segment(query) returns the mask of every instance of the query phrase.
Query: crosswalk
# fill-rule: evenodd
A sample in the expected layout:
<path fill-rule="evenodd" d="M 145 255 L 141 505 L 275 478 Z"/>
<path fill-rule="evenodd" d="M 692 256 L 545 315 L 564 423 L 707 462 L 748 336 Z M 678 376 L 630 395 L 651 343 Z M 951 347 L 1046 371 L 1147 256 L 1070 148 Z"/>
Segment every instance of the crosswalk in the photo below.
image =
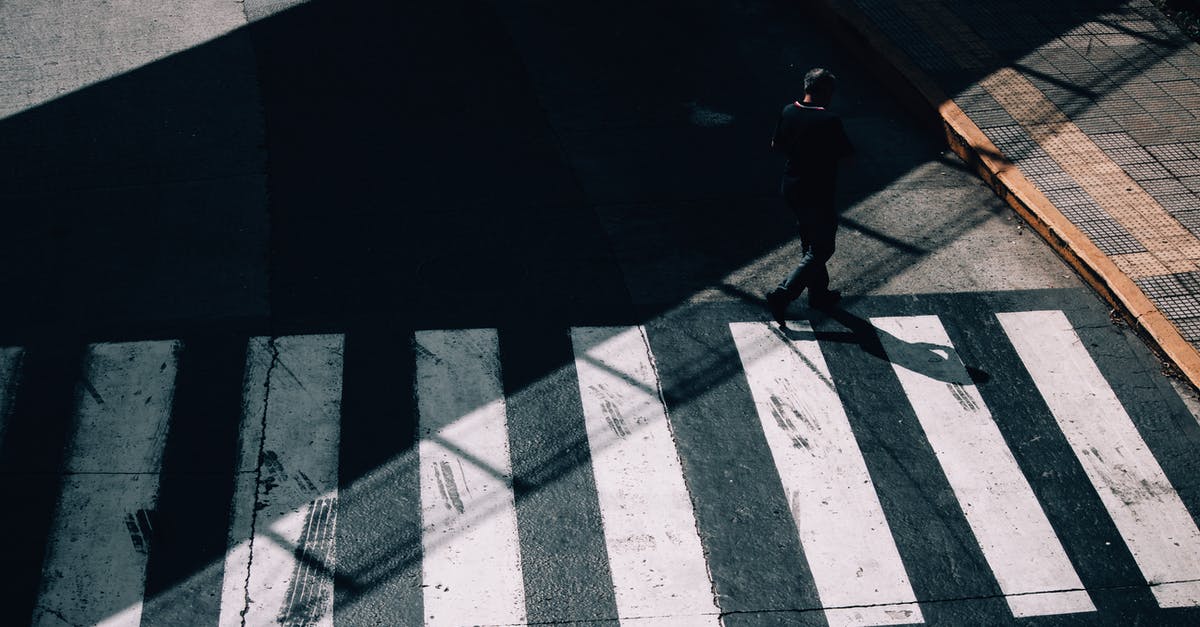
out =
<path fill-rule="evenodd" d="M 1125 540 L 1161 607 L 1182 607 L 1200 605 L 1200 531 L 1127 414 L 1080 343 L 1071 338 L 1070 323 L 1060 312 L 1000 313 L 1000 321 L 1054 415 L 1057 422 Z"/>
<path fill-rule="evenodd" d="M 513 472 L 529 442 L 515 442 L 505 366 L 513 349 L 494 328 L 418 330 L 410 338 L 412 379 L 394 381 L 396 403 L 414 404 L 416 445 L 350 486 L 341 476 L 345 338 L 338 334 L 251 337 L 246 343 L 240 426 L 225 555 L 214 556 L 220 625 L 332 625 L 363 592 L 344 593 L 360 580 L 338 558 L 353 538 L 380 536 L 361 522 L 408 516 L 420 522 L 411 599 L 426 625 L 524 625 L 560 592 L 533 574 L 529 546 L 542 540 L 523 512 L 522 498 L 532 490 Z M 594 569 L 612 591 L 610 617 L 629 625 L 721 625 L 731 602 L 710 561 L 721 531 L 696 515 L 715 495 L 695 488 L 690 469 L 705 463 L 676 442 L 678 399 L 665 395 L 651 327 L 631 326 L 565 328 L 572 352 L 555 384 L 574 383 L 559 420 L 579 419 L 607 569 Z M 824 343 L 803 320 L 786 331 L 764 322 L 731 321 L 724 326 L 756 415 L 747 423 L 760 430 L 777 476 L 756 477 L 781 492 L 802 551 L 789 558 L 805 567 L 820 603 L 806 611 L 832 626 L 921 624 L 929 618 L 912 565 L 921 559 L 899 541 L 870 459 L 880 452 L 860 445 L 858 420 L 841 388 L 879 384 L 840 372 L 826 357 Z M 62 485 L 47 540 L 32 624 L 141 625 L 165 444 L 171 433 L 172 403 L 179 359 L 190 347 L 179 340 L 91 344 L 79 379 Z M 1001 426 L 1022 412 L 988 406 L 938 315 L 871 317 L 894 380 L 922 431 L 1011 618 L 1099 613 L 1080 556 L 1069 551 Z M 1200 529 L 1070 321 L 1060 310 L 995 313 L 1001 333 L 987 340 L 1011 345 L 1045 405 L 1090 484 L 1077 487 L 1095 492 L 1160 608 L 1200 607 Z M 23 348 L 0 348 L 0 420 L 21 392 Z M 348 517 L 342 493 L 361 494 L 409 481 L 418 503 L 382 500 Z M 562 560 L 582 559 L 565 544 L 545 549 Z M 398 420 L 388 407 L 378 407 L 377 421 Z"/>

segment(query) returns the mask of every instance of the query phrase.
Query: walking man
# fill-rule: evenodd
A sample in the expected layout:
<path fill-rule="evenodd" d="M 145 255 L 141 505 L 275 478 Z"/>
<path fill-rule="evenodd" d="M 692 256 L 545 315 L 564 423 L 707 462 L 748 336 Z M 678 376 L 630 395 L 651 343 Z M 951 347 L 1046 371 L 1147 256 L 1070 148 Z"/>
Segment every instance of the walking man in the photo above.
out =
<path fill-rule="evenodd" d="M 798 223 L 802 254 L 796 268 L 773 290 L 766 295 L 770 312 L 781 328 L 786 328 L 786 309 L 807 287 L 809 306 L 818 309 L 830 309 L 840 301 L 840 292 L 830 289 L 826 262 L 833 256 L 838 222 L 835 207 L 835 189 L 838 161 L 852 154 L 852 147 L 839 117 L 826 109 L 832 100 L 836 78 L 831 72 L 823 68 L 814 68 L 805 74 L 803 99 L 787 105 L 782 111 L 771 144 L 772 148 L 783 153 L 788 159 L 781 186 L 783 198 L 796 217 Z"/>

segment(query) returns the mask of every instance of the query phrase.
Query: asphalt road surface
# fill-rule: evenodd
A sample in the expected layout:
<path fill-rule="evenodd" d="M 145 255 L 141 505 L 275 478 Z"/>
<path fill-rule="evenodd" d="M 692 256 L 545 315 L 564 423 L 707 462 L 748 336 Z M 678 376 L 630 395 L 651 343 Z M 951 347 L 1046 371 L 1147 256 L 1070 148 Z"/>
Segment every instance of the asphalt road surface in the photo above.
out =
<path fill-rule="evenodd" d="M 900 106 L 850 50 L 831 38 L 800 1 L 496 2 L 109 2 L 68 9 L 31 1 L 0 6 L 0 139 L 0 260 L 0 496 L 9 506 L 0 526 L 8 580 L 0 593 L 0 625 L 465 625 L 474 624 L 783 625 L 1200 624 L 1200 425 L 1148 349 L 940 143 L 938 128 Z M 844 307 L 825 314 L 794 305 L 791 332 L 770 325 L 760 297 L 790 269 L 800 246 L 776 191 L 782 162 L 767 146 L 779 109 L 799 95 L 802 72 L 819 64 L 839 74 L 836 106 L 858 151 L 838 181 L 842 229 L 830 271 Z"/>

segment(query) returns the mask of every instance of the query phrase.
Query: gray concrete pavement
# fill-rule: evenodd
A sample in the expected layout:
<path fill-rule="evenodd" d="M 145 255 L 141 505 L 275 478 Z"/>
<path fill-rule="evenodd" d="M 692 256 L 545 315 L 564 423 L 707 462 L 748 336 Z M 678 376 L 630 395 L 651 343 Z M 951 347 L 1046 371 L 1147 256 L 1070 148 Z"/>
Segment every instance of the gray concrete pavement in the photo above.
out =
<path fill-rule="evenodd" d="M 845 309 L 826 316 L 795 306 L 814 331 L 787 341 L 817 340 L 873 486 L 921 613 L 933 625 L 1012 623 L 1012 581 L 998 581 L 960 494 L 893 367 L 899 363 L 937 383 L 977 390 L 1012 458 L 1097 610 L 1033 619 L 1055 624 L 1194 623 L 1196 608 L 1161 609 L 1107 503 L 994 315 L 998 312 L 1062 311 L 1165 476 L 1184 511 L 1198 511 L 1194 452 L 1200 430 L 1141 341 L 1108 318 L 1108 308 L 941 143 L 938 129 L 911 116 L 857 57 L 826 34 L 806 7 L 791 2 L 503 3 L 469 1 L 416 5 L 316 1 L 293 6 L 248 3 L 241 18 L 226 5 L 197 18 L 152 6 L 92 7 L 105 17 L 78 21 L 63 11 L 0 8 L 17 50 L 9 116 L 2 118 L 4 231 L 11 235 L 0 327 L 6 358 L 1 376 L 0 496 L 24 510 L 0 524 L 15 584 L 3 591 L 0 622 L 94 623 L 114 617 L 111 598 L 141 598 L 141 624 L 201 623 L 241 614 L 350 624 L 429 624 L 424 558 L 469 532 L 427 536 L 431 511 L 457 507 L 449 489 L 481 471 L 512 501 L 458 492 L 458 502 L 478 523 L 496 511 L 515 520 L 521 571 L 503 573 L 531 623 L 614 622 L 632 606 L 609 557 L 598 459 L 622 440 L 594 441 L 579 364 L 597 359 L 571 340 L 570 329 L 595 326 L 641 327 L 656 392 L 630 388 L 665 409 L 716 606 L 725 625 L 827 624 L 831 615 L 815 549 L 799 531 L 750 388 L 729 324 L 768 321 L 759 297 L 791 267 L 799 242 L 775 191 L 782 163 L 766 146 L 779 108 L 796 97 L 804 68 L 827 64 L 842 78 L 836 103 L 859 153 L 839 181 L 842 228 L 830 274 L 846 296 Z M 79 428 L 83 409 L 98 407 L 84 363 L 117 344 L 138 355 L 162 341 L 179 342 L 170 359 L 131 361 L 130 375 L 95 393 L 137 398 L 163 372 L 175 371 L 167 432 L 131 420 L 129 439 L 157 443 L 163 469 L 129 476 L 158 483 L 126 517 L 110 521 L 103 507 L 64 508 L 70 454 L 94 444 Z M 418 365 L 433 360 L 413 343 L 417 332 L 445 330 L 452 339 L 470 329 L 495 330 L 496 344 L 470 344 L 506 410 L 510 465 L 430 429 L 414 391 Z M 49 47 L 36 34 L 106 23 L 136 24 L 162 53 L 128 51 L 104 29 L 89 30 L 128 70 L 24 88 L 60 97 L 19 99 L 39 54 L 85 60 L 84 50 Z M 71 573 L 43 573 L 80 525 L 92 531 L 75 539 L 129 552 L 104 588 L 62 590 Z M 906 342 L 876 331 L 871 318 L 938 315 L 951 342 Z M 423 491 L 429 441 L 449 451 L 436 500 Z M 336 490 L 304 470 L 336 459 Z M 937 374 L 959 357 L 967 378 Z M 487 595 L 454 585 L 463 605 Z M 131 533 L 150 538 L 139 553 Z"/>

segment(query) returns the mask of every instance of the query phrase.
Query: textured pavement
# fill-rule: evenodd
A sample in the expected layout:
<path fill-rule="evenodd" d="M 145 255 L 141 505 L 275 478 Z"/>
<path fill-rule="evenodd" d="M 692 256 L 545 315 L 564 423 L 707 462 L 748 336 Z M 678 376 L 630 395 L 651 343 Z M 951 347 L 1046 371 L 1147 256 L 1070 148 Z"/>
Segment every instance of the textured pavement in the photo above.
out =
<path fill-rule="evenodd" d="M 1195 348 L 1200 345 L 1200 117 L 1200 45 L 1192 42 L 1147 0 L 983 3 L 949 0 L 831 0 L 827 4 L 902 74 L 983 159 L 986 176 L 1004 174 L 1014 202 L 1025 205 L 1075 264 L 1143 327 L 1195 383 Z M 959 109 L 970 121 L 949 119 Z"/>

